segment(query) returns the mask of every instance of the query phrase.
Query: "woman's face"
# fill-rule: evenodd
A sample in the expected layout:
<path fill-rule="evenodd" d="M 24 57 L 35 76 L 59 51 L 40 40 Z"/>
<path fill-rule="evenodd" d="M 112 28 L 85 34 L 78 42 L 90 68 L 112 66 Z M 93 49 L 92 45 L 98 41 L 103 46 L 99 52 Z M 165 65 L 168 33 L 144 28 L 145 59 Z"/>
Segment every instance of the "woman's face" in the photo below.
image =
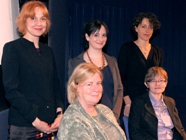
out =
<path fill-rule="evenodd" d="M 89 43 L 89 48 L 96 49 L 101 49 L 105 46 L 107 39 L 107 35 L 105 27 L 102 25 L 100 29 L 101 30 L 98 30 L 94 33 L 89 36 L 87 35 L 89 34 L 85 34 L 86 39 Z"/>
<path fill-rule="evenodd" d="M 46 17 L 43 16 L 42 10 L 38 7 L 36 7 L 35 10 L 35 16 L 33 17 L 27 18 L 26 23 L 26 33 L 25 35 L 29 37 L 40 37 L 46 30 L 46 25 L 47 27 L 46 19 L 47 21 Z"/>
<path fill-rule="evenodd" d="M 96 104 L 98 103 L 101 98 L 103 89 L 102 86 L 102 81 L 99 74 L 97 73 L 90 78 L 84 82 L 78 85 L 77 89 L 78 95 L 78 99 L 80 103 L 81 103 L 83 107 L 92 107 Z"/>
<path fill-rule="evenodd" d="M 135 30 L 136 30 L 138 37 L 138 39 L 146 41 L 149 41 L 152 36 L 153 32 L 153 25 L 151 25 L 151 24 L 147 18 L 144 18 L 141 23 L 141 24 L 138 25 Z"/>
<path fill-rule="evenodd" d="M 162 94 L 164 92 L 167 85 L 167 82 L 163 76 L 158 75 L 156 76 L 150 81 L 146 83 L 145 84 L 147 88 L 149 88 L 150 93 L 155 94 Z"/>

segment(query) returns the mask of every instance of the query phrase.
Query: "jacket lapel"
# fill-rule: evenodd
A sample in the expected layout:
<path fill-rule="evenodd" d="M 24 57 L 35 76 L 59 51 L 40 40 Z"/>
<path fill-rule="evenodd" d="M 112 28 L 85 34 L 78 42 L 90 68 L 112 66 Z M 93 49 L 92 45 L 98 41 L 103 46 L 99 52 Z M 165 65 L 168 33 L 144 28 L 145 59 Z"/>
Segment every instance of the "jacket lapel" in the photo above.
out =
<path fill-rule="evenodd" d="M 172 104 L 168 98 L 164 96 L 163 97 L 164 103 L 166 104 L 168 111 L 170 115 L 171 119 L 174 119 L 174 104 Z"/>
<path fill-rule="evenodd" d="M 152 104 L 149 97 L 149 93 L 146 93 L 144 96 L 144 100 L 148 102 L 144 105 L 147 111 L 151 114 L 156 117 L 156 115 L 153 108 Z"/>

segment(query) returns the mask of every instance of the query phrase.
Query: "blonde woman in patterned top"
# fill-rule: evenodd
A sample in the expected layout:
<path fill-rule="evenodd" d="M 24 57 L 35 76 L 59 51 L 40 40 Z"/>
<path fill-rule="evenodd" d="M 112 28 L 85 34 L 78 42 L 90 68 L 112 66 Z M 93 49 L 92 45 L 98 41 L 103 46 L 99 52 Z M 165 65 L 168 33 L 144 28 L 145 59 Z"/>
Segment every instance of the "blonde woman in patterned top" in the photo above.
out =
<path fill-rule="evenodd" d="M 101 104 L 97 104 L 101 98 L 103 90 L 102 86 L 102 82 L 103 78 L 101 71 L 93 64 L 89 63 L 82 63 L 76 67 L 70 78 L 68 82 L 68 100 L 70 104 L 63 116 L 57 135 L 59 140 L 72 140 L 70 139 L 77 140 L 126 140 L 125 134 L 118 124 L 116 119 L 112 111 L 106 106 Z"/>

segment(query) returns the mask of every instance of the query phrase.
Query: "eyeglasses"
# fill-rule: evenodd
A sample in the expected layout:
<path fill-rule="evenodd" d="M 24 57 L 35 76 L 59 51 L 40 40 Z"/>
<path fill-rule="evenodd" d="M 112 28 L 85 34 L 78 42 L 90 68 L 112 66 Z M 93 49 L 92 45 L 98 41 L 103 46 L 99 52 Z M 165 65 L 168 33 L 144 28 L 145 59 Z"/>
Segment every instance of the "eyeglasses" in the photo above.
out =
<path fill-rule="evenodd" d="M 159 83 L 161 84 L 167 81 L 165 80 L 161 80 L 163 79 L 159 80 L 151 80 L 147 82 L 152 83 L 154 83 L 152 84 Z"/>

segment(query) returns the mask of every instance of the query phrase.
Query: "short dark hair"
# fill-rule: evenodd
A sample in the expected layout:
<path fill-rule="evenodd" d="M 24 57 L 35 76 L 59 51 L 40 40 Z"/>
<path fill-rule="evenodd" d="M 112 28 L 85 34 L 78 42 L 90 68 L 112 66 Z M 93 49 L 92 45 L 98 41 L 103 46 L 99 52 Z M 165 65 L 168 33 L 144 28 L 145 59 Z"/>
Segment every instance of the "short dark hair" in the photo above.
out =
<path fill-rule="evenodd" d="M 84 37 L 85 49 L 88 49 L 89 47 L 88 41 L 86 40 L 85 35 L 86 33 L 89 37 L 92 33 L 93 34 L 98 30 L 99 31 L 101 27 L 101 26 L 105 26 L 104 27 L 106 31 L 107 36 L 109 31 L 108 32 L 108 28 L 107 26 L 103 21 L 97 20 L 92 20 L 88 22 L 87 22 L 84 27 Z"/>
<path fill-rule="evenodd" d="M 154 32 L 153 33 L 159 29 L 161 25 L 161 24 L 157 18 L 155 14 L 148 12 L 146 13 L 138 13 L 134 18 L 132 21 L 131 28 L 132 33 L 133 37 L 137 39 L 137 33 L 135 29 L 135 27 L 138 27 L 139 23 L 140 25 L 142 21 L 145 17 L 146 18 L 149 20 L 150 24 L 152 24 Z"/>

